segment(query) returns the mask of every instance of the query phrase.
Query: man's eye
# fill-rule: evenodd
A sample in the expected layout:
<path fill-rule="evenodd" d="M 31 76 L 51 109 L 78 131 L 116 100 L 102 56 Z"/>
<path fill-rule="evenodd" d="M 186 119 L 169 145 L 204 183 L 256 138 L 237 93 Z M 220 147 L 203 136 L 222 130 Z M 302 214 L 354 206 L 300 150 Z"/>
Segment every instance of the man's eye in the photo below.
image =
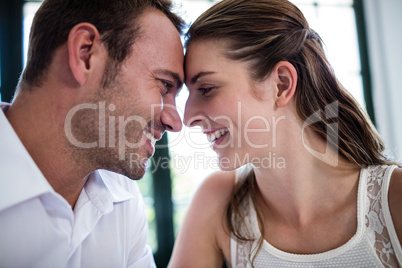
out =
<path fill-rule="evenodd" d="M 174 85 L 166 81 L 161 81 L 163 85 L 162 96 L 164 96 L 168 94 L 169 93 L 169 89 L 173 88 L 174 86 Z"/>
<path fill-rule="evenodd" d="M 169 89 L 173 87 L 174 86 L 170 83 L 165 81 L 163 81 L 164 86 Z"/>

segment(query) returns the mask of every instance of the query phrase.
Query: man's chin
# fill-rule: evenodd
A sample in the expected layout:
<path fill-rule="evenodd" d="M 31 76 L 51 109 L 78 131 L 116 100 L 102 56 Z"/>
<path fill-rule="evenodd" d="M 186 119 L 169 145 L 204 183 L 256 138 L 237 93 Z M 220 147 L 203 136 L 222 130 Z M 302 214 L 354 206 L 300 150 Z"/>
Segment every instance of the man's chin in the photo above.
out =
<path fill-rule="evenodd" d="M 111 166 L 102 168 L 122 175 L 123 175 L 127 177 L 132 180 L 139 180 L 144 177 L 147 167 L 147 162 L 139 161 L 132 162 L 134 161 L 127 163 L 122 162 L 118 165 Z"/>
<path fill-rule="evenodd" d="M 146 167 L 143 167 L 139 168 L 132 169 L 128 168 L 125 168 L 113 171 L 115 172 L 125 176 L 132 180 L 139 180 L 143 178 L 145 174 L 146 170 Z"/>
<path fill-rule="evenodd" d="M 98 163 L 98 168 L 105 169 L 125 176 L 133 180 L 138 180 L 144 177 L 146 172 L 150 157 L 149 153 L 141 151 L 134 152 L 127 152 L 121 161 L 119 156 L 105 153 L 102 157 L 102 159 L 109 159 L 109 161 L 103 161 L 103 163 Z M 115 161 L 110 161 L 110 159 L 116 159 Z M 109 155 L 109 157 L 105 156 Z M 119 160 L 117 161 L 117 157 Z"/>

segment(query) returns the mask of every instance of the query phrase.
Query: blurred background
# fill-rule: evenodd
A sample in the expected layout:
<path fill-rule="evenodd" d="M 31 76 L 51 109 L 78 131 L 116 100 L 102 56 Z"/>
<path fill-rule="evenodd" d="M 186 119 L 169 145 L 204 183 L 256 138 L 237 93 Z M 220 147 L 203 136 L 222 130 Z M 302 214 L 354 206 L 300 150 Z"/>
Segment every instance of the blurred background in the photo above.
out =
<path fill-rule="evenodd" d="M 386 142 L 388 155 L 397 161 L 401 161 L 402 153 L 402 121 L 398 118 L 402 113 L 402 91 L 400 87 L 400 78 L 402 74 L 402 16 L 402 0 L 292 0 L 303 12 L 313 29 L 320 34 L 325 44 L 327 55 L 339 80 L 352 94 L 367 112 Z M 158 267 L 166 267 L 171 253 L 175 237 L 193 195 L 205 177 L 218 169 L 215 153 L 211 150 L 205 137 L 198 128 L 185 128 L 179 133 L 169 133 L 158 143 L 158 147 L 146 176 L 139 183 L 147 208 L 147 216 L 149 224 L 149 243 L 153 249 Z M 20 74 L 25 65 L 30 27 L 34 15 L 42 1 L 0 0 L 0 100 L 7 103 L 11 100 Z M 176 0 L 176 11 L 190 24 L 199 15 L 217 1 L 209 0 Z M 179 114 L 183 115 L 185 102 L 189 93 L 184 87 L 177 100 Z"/>

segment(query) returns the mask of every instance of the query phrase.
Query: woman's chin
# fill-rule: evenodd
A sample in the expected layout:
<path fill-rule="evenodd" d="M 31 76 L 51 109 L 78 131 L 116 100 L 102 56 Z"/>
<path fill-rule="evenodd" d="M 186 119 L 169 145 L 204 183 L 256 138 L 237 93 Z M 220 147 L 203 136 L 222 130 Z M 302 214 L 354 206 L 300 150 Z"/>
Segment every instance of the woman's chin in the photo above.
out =
<path fill-rule="evenodd" d="M 232 159 L 230 159 L 226 157 L 217 157 L 219 158 L 219 162 L 218 165 L 220 170 L 223 171 L 231 171 L 236 169 L 242 166 L 242 164 L 238 163 Z"/>

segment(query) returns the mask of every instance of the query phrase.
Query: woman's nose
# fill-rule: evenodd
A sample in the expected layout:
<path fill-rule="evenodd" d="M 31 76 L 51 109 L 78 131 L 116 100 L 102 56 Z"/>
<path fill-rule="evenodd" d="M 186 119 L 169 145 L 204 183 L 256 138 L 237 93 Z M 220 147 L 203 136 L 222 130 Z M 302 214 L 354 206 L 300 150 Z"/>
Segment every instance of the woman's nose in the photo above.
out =
<path fill-rule="evenodd" d="M 183 122 L 186 126 L 191 127 L 193 127 L 201 125 L 203 116 L 199 107 L 199 104 L 195 103 L 191 98 L 191 96 L 190 95 L 186 102 L 185 109 L 184 118 Z"/>

